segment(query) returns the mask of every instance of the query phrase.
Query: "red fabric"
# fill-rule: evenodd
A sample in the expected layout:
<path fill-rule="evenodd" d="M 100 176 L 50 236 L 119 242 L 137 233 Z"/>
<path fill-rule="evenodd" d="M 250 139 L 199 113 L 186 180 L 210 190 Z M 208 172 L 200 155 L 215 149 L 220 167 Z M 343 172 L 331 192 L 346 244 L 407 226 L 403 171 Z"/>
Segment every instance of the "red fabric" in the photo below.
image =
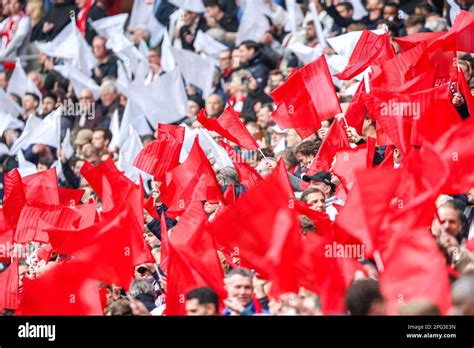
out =
<path fill-rule="evenodd" d="M 258 150 L 259 147 L 255 140 L 240 119 L 238 114 L 229 104 L 225 111 L 216 119 L 207 117 L 204 109 L 197 115 L 197 119 L 203 126 L 209 130 L 214 131 L 232 142 L 249 150 Z"/>
<path fill-rule="evenodd" d="M 60 188 L 59 189 L 59 195 L 60 203 L 61 205 L 70 206 L 72 207 L 80 204 L 83 196 L 85 192 L 86 191 L 82 189 Z"/>
<path fill-rule="evenodd" d="M 445 258 L 441 253 L 433 237 L 427 228 L 424 216 L 432 216 L 435 209 L 434 200 L 422 200 L 419 204 L 408 211 L 402 213 L 393 218 L 387 230 L 391 237 L 387 247 L 381 254 L 385 270 L 380 275 L 380 287 L 386 301 L 388 314 L 396 314 L 397 309 L 400 305 L 416 300 L 427 300 L 437 305 L 444 316 L 451 306 L 451 292 Z"/>
<path fill-rule="evenodd" d="M 273 171 L 274 175 L 278 175 L 280 179 L 279 178 L 280 182 L 284 185 L 282 187 L 284 191 L 282 193 L 289 199 L 295 198 L 294 197 L 294 192 L 292 188 L 283 158 L 280 158 L 276 166 Z"/>
<path fill-rule="evenodd" d="M 335 119 L 330 128 L 326 137 L 322 143 L 320 148 L 308 171 L 307 175 L 312 175 L 318 172 L 323 171 L 329 171 L 332 165 L 334 157 L 338 151 L 350 148 L 347 132 L 342 122 L 344 121 Z"/>
<path fill-rule="evenodd" d="M 296 211 L 300 214 L 304 215 L 310 219 L 314 224 L 316 228 L 316 234 L 323 236 L 333 236 L 333 232 L 330 218 L 328 214 L 311 209 L 309 205 L 301 201 L 294 201 L 294 207 Z"/>
<path fill-rule="evenodd" d="M 355 148 L 343 150 L 336 153 L 336 160 L 332 169 L 333 173 L 341 180 L 343 177 L 344 185 L 349 191 L 351 189 L 355 181 L 355 175 L 356 171 L 366 169 L 372 166 L 373 154 L 373 147 L 375 139 L 369 138 L 370 142 L 359 146 Z"/>
<path fill-rule="evenodd" d="M 390 203 L 395 195 L 402 174 L 392 168 L 375 168 L 356 173 L 356 180 L 349 194 L 344 206 L 336 217 L 334 225 L 337 231 L 342 235 L 350 235 L 364 244 L 366 257 L 371 257 L 373 252 L 377 247 L 376 235 Z"/>
<path fill-rule="evenodd" d="M 55 168 L 51 168 L 51 169 L 24 177 L 22 178 L 25 197 L 27 204 L 45 208 L 50 208 L 53 206 L 57 207 L 60 206 L 60 202 L 58 186 L 58 181 Z"/>
<path fill-rule="evenodd" d="M 7 220 L 4 214 L 4 209 L 0 208 L 0 262 L 6 262 L 6 263 L 10 262 L 13 255 L 13 247 L 14 249 L 13 240 L 13 230 Z"/>
<path fill-rule="evenodd" d="M 169 245 L 168 238 L 168 232 L 166 222 L 166 218 L 164 213 L 163 212 L 160 218 L 161 222 L 161 245 L 160 264 L 159 264 L 161 269 L 166 273 L 168 273 L 169 248 L 168 243 Z"/>
<path fill-rule="evenodd" d="M 179 159 L 184 139 L 185 128 L 180 126 L 176 126 L 164 124 L 158 124 L 157 133 L 157 140 L 155 140 L 146 145 L 140 152 L 135 159 L 133 165 L 139 169 L 149 174 L 154 176 L 155 180 L 163 180 L 165 173 L 179 165 Z"/>
<path fill-rule="evenodd" d="M 396 57 L 388 34 L 380 35 L 373 33 L 369 30 L 364 30 L 353 51 L 346 67 L 343 72 L 335 75 L 339 80 L 348 80 L 352 79 L 361 73 L 372 64 Z"/>
<path fill-rule="evenodd" d="M 0 273 L 0 311 L 3 311 L 5 309 L 10 309 L 17 310 L 19 303 L 19 262 L 18 258 L 15 257 L 6 270 Z"/>
<path fill-rule="evenodd" d="M 197 202 L 190 205 L 181 218 L 179 222 L 173 229 L 169 239 L 169 255 L 166 300 L 167 305 L 166 310 L 167 315 L 185 315 L 185 297 L 188 292 L 198 287 L 208 286 L 214 289 L 221 300 L 226 296 L 223 282 L 224 276 L 213 238 L 206 230 L 208 216 L 204 211 L 202 203 Z"/>
<path fill-rule="evenodd" d="M 365 92 L 365 85 L 364 80 L 362 80 L 353 97 L 345 114 L 345 118 L 348 125 L 356 129 L 358 134 L 362 134 L 363 126 L 365 118 L 367 111 L 364 100 L 363 100 L 362 96 Z"/>
<path fill-rule="evenodd" d="M 289 209 L 289 198 L 287 193 L 285 179 L 275 170 L 257 185 L 250 187 L 237 201 L 234 205 L 217 216 L 209 226 L 209 230 L 228 255 L 235 254 L 240 258 L 240 265 L 256 270 L 265 280 L 270 277 L 270 272 L 265 261 L 264 257 L 270 246 L 275 216 L 283 207 Z"/>
<path fill-rule="evenodd" d="M 161 199 L 169 207 L 167 214 L 172 217 L 175 217 L 182 214 L 186 208 L 192 201 L 194 197 L 202 197 L 206 200 L 224 202 L 222 195 L 221 190 L 212 167 L 203 151 L 200 147 L 198 137 L 196 137 L 192 148 L 186 161 L 171 171 L 172 177 L 172 181 L 166 186 L 166 194 L 162 195 Z M 195 189 L 200 180 L 204 180 L 204 185 L 201 185 L 198 193 Z M 200 178 L 204 175 L 204 179 Z"/>
<path fill-rule="evenodd" d="M 399 46 L 402 53 L 419 45 L 423 43 L 427 44 L 440 37 L 445 33 L 442 32 L 424 32 L 420 33 L 416 33 L 402 37 L 397 37 L 393 39 L 397 42 Z"/>
<path fill-rule="evenodd" d="M 26 203 L 25 195 L 23 189 L 23 183 L 20 175 L 17 169 L 14 169 L 4 175 L 4 189 L 3 210 L 5 218 L 13 229 L 15 229 L 19 219 L 22 209 Z"/>
<path fill-rule="evenodd" d="M 321 122 L 328 119 L 341 112 L 340 105 L 337 98 L 332 80 L 324 55 L 300 69 L 296 71 L 290 76 L 286 82 L 271 93 L 271 94 L 278 108 L 273 112 L 272 117 L 277 124 L 283 129 L 294 128 L 303 139 L 308 137 L 317 132 L 321 127 Z"/>
<path fill-rule="evenodd" d="M 143 238 L 143 210 L 141 190 L 130 189 L 125 193 L 129 200 L 119 206 L 115 206 L 116 213 L 106 217 L 99 223 L 84 229 L 74 231 L 55 229 L 49 230 L 50 242 L 58 253 L 70 254 L 78 266 L 78 271 L 85 276 L 102 281 L 108 284 L 117 284 L 127 290 L 133 277 L 133 267 L 139 264 L 154 261 L 149 249 Z"/>
<path fill-rule="evenodd" d="M 431 43 L 431 47 L 435 47 L 442 46 L 445 51 L 456 51 L 474 53 L 474 12 L 462 11 L 457 16 L 451 29 L 443 35 L 436 39 Z"/>
<path fill-rule="evenodd" d="M 239 177 L 240 182 L 242 186 L 249 187 L 253 185 L 262 179 L 262 178 L 250 164 L 241 157 L 238 152 L 234 150 L 231 146 L 221 140 L 220 145 L 225 149 L 235 168 Z"/>
<path fill-rule="evenodd" d="M 77 276 L 83 272 L 80 266 L 72 262 L 73 263 L 57 264 L 53 263 L 51 267 L 38 278 L 34 280 L 24 279 L 23 292 L 22 300 L 20 306 L 20 315 L 44 315 L 48 316 L 55 315 L 67 316 L 76 315 L 103 315 L 99 289 L 99 282 L 82 276 Z"/>
<path fill-rule="evenodd" d="M 155 202 L 154 204 L 154 199 L 152 195 L 150 195 L 146 200 L 144 204 L 144 207 L 147 212 L 155 219 L 160 219 L 160 218 L 157 212 Z"/>
<path fill-rule="evenodd" d="M 87 1 L 84 7 L 78 12 L 77 17 L 77 25 L 78 29 L 83 36 L 85 35 L 86 29 L 86 25 L 87 17 L 88 13 L 94 2 L 94 0 L 87 0 Z"/>
<path fill-rule="evenodd" d="M 446 194 L 461 194 L 467 192 L 474 186 L 474 172 L 473 168 L 474 158 L 474 143 L 472 135 L 474 131 L 474 123 L 471 118 L 448 131 L 438 142 L 435 146 L 437 152 L 449 167 L 450 173 L 448 180 L 442 192 Z"/>
<path fill-rule="evenodd" d="M 232 205 L 236 202 L 235 187 L 233 183 L 228 186 L 223 195 L 225 201 L 225 205 L 227 206 L 231 206 Z"/>
<path fill-rule="evenodd" d="M 472 118 L 474 115 L 474 97 L 466 80 L 462 69 L 459 66 L 458 71 L 458 73 L 457 80 L 459 84 L 461 94 L 463 95 L 464 99 L 469 111 L 469 115 L 470 114 Z"/>

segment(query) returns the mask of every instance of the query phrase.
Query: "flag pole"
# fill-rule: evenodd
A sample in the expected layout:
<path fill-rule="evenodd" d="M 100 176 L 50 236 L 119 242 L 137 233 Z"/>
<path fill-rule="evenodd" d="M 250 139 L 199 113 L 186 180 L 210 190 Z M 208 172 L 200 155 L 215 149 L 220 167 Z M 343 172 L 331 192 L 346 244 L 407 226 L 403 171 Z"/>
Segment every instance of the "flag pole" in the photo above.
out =
<path fill-rule="evenodd" d="M 342 114 L 342 118 L 344 121 L 346 129 L 347 128 L 349 128 L 349 126 L 344 114 L 343 112 Z"/>
<path fill-rule="evenodd" d="M 269 162 L 267 158 L 261 150 L 259 147 L 258 150 L 263 157 L 266 163 L 267 162 L 268 163 Z"/>

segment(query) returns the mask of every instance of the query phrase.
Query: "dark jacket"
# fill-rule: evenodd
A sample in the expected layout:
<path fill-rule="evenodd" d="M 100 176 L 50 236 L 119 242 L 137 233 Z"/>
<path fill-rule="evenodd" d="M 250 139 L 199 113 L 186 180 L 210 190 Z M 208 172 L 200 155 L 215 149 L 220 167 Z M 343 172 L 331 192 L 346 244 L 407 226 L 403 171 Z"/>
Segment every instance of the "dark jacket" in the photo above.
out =
<path fill-rule="evenodd" d="M 207 30 L 207 25 L 203 15 L 200 15 L 199 18 L 198 23 L 195 29 L 192 27 L 185 25 L 184 26 L 180 28 L 179 35 L 182 44 L 182 48 L 187 50 L 194 51 L 194 40 L 198 31 L 201 30 L 204 32 Z M 187 35 L 190 34 L 194 36 L 193 42 L 189 43 L 185 40 L 185 36 Z"/>
<path fill-rule="evenodd" d="M 162 0 L 155 14 L 156 19 L 163 25 L 167 27 L 169 27 L 170 17 L 173 12 L 177 10 L 177 7 L 176 7 L 170 3 L 169 2 L 168 0 Z"/>
<path fill-rule="evenodd" d="M 95 73 L 95 69 L 92 70 L 92 78 L 100 85 L 105 77 L 110 77 L 117 78 L 118 74 L 118 67 L 116 58 L 113 55 L 109 54 L 106 61 L 102 63 L 99 64 L 98 67 L 103 75 L 101 77 L 97 77 Z"/>
<path fill-rule="evenodd" d="M 173 227 L 177 224 L 177 221 L 167 216 L 166 212 L 168 209 L 166 205 L 162 204 L 156 208 L 156 212 L 160 217 L 163 213 L 165 214 L 165 218 L 167 230 L 171 229 Z M 154 219 L 148 223 L 147 226 L 150 231 L 161 241 L 161 220 Z"/>
<path fill-rule="evenodd" d="M 92 27 L 91 22 L 107 17 L 107 13 L 105 9 L 100 6 L 99 7 L 97 3 L 94 3 L 94 4 L 90 9 L 87 15 L 86 20 L 86 27 L 85 38 L 88 43 L 92 46 L 92 43 L 93 39 L 97 34 L 93 28 Z"/>
<path fill-rule="evenodd" d="M 271 58 L 265 55 L 261 49 L 256 52 L 254 56 L 248 63 L 243 65 L 242 68 L 250 71 L 250 72 L 257 81 L 259 85 L 265 86 L 267 82 L 269 72 L 275 68 L 274 63 Z"/>
<path fill-rule="evenodd" d="M 70 12 L 73 11 L 77 14 L 78 10 L 74 0 L 67 0 L 62 4 L 54 4 L 46 13 L 41 19 L 33 28 L 32 32 L 31 41 L 50 41 L 54 39 L 70 22 Z M 47 33 L 43 33 L 43 26 L 45 22 L 54 23 L 54 28 Z"/>

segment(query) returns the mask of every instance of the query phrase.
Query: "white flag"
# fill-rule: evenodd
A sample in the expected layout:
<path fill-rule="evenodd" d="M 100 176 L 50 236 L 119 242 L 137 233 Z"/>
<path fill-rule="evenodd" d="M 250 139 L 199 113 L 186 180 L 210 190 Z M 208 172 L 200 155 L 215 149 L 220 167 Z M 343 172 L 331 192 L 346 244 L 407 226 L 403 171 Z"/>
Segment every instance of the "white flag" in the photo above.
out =
<path fill-rule="evenodd" d="M 92 93 L 96 101 L 100 98 L 100 86 L 91 78 L 79 70 L 74 66 L 67 63 L 63 65 L 58 65 L 54 66 L 54 70 L 58 71 L 62 76 L 70 80 L 76 97 L 79 98 L 81 91 L 85 89 L 89 89 Z"/>
<path fill-rule="evenodd" d="M 107 39 L 116 34 L 123 34 L 124 30 L 125 24 L 129 16 L 127 13 L 122 13 L 114 16 L 107 17 L 91 22 L 91 25 L 98 34 L 103 37 Z"/>
<path fill-rule="evenodd" d="M 353 14 L 352 18 L 357 21 L 368 15 L 368 13 L 366 9 L 362 3 L 361 0 L 348 0 L 353 6 Z"/>
<path fill-rule="evenodd" d="M 61 145 L 61 149 L 67 159 L 70 159 L 74 154 L 74 150 L 71 144 L 70 133 L 70 129 L 68 128 L 66 132 L 66 134 L 63 140 Z"/>
<path fill-rule="evenodd" d="M 143 172 L 137 168 L 132 165 L 136 157 L 143 148 L 143 145 L 137 131 L 135 131 L 132 126 L 130 129 L 131 131 L 126 141 L 120 150 L 119 155 L 118 163 L 117 165 L 120 170 L 124 171 L 124 174 L 131 180 L 136 183 L 138 183 L 140 179 L 140 174 L 144 180 L 152 179 L 149 174 Z"/>
<path fill-rule="evenodd" d="M 202 0 L 169 0 L 170 3 L 181 9 L 192 12 L 199 13 L 203 13 L 205 10 Z"/>
<path fill-rule="evenodd" d="M 165 27 L 160 23 L 158 21 L 154 15 L 153 10 L 153 3 L 148 4 L 145 0 L 135 0 L 133 4 L 132 10 L 128 27 L 129 31 L 133 31 L 141 27 L 142 28 L 147 29 L 150 33 L 150 42 L 151 46 L 155 46 L 161 41 L 163 36 L 166 31 L 166 27 Z"/>
<path fill-rule="evenodd" d="M 20 137 L 17 139 L 15 141 L 10 149 L 9 154 L 14 156 L 21 149 L 26 149 L 31 143 L 31 139 L 33 135 L 36 131 L 38 129 L 42 126 L 42 120 L 38 117 L 34 116 L 30 116 L 27 120 L 23 131 Z"/>
<path fill-rule="evenodd" d="M 295 42 L 288 46 L 288 50 L 294 52 L 297 57 L 306 65 L 312 62 L 317 58 L 322 55 L 322 47 L 319 45 L 314 48 L 311 47 L 303 44 L 299 42 Z"/>
<path fill-rule="evenodd" d="M 58 108 L 49 114 L 42 120 L 42 124 L 36 128 L 30 139 L 30 144 L 41 144 L 48 145 L 52 147 L 59 148 L 60 146 L 61 120 L 62 112 L 61 108 Z"/>
<path fill-rule="evenodd" d="M 220 53 L 223 51 L 228 50 L 228 47 L 224 45 L 207 34 L 205 34 L 201 29 L 197 33 L 194 43 L 194 47 L 197 52 L 202 52 L 209 56 L 214 58 L 218 58 Z"/>
<path fill-rule="evenodd" d="M 109 126 L 109 130 L 110 130 L 112 134 L 112 138 L 108 147 L 109 151 L 114 151 L 115 149 L 120 147 L 119 139 L 120 137 L 120 129 L 118 109 L 116 109 L 113 114 L 111 118 L 111 121 Z"/>
<path fill-rule="evenodd" d="M 21 106 L 16 103 L 12 99 L 3 89 L 4 88 L 0 88 L 0 112 L 2 112 L 6 114 L 10 114 L 15 117 L 21 115 L 19 114 L 23 114 L 24 111 Z"/>
<path fill-rule="evenodd" d="M 362 31 L 353 31 L 348 33 L 327 39 L 328 42 L 333 49 L 338 54 L 347 58 L 351 58 L 350 57 L 356 45 L 362 34 Z M 372 32 L 378 35 L 382 35 L 386 33 L 384 29 L 378 29 L 376 30 L 372 30 Z"/>
<path fill-rule="evenodd" d="M 212 61 L 201 57 L 200 55 L 188 50 L 173 48 L 171 48 L 175 60 L 187 84 L 191 84 L 201 89 L 205 100 L 212 93 L 213 76 L 215 72 L 215 67 Z"/>
<path fill-rule="evenodd" d="M 1 112 L 0 113 L 0 137 L 2 136 L 6 129 L 19 129 L 23 130 L 24 126 L 24 123 L 20 120 L 16 118 L 15 118 L 9 114 L 5 114 Z"/>
<path fill-rule="evenodd" d="M 186 115 L 188 111 L 187 104 L 187 97 L 185 87 L 178 67 L 172 71 L 164 74 L 154 80 L 146 87 L 143 82 L 136 81 L 132 82 L 123 92 L 127 98 L 137 104 L 152 126 L 156 127 L 158 123 L 172 123 L 177 121 Z"/>
<path fill-rule="evenodd" d="M 171 49 L 171 44 L 170 39 L 167 33 L 165 33 L 162 44 L 161 49 L 162 56 L 161 57 L 161 65 L 164 71 L 168 72 L 174 70 L 176 66 L 176 62 L 173 56 Z"/>
<path fill-rule="evenodd" d="M 264 16 L 268 11 L 268 7 L 263 0 L 245 0 L 243 7 L 243 13 L 237 34 L 236 43 L 237 46 L 245 40 L 252 40 L 256 42 L 260 42 L 264 35 L 270 28 L 269 20 Z"/>
<path fill-rule="evenodd" d="M 180 163 L 184 162 L 188 156 L 193 144 L 195 137 L 198 136 L 199 138 L 199 143 L 204 152 L 215 168 L 220 169 L 229 166 L 233 166 L 232 162 L 226 152 L 212 137 L 206 129 L 200 128 L 195 129 L 191 131 L 186 127 L 185 134 L 185 138 L 180 156 Z"/>
<path fill-rule="evenodd" d="M 10 78 L 7 90 L 7 93 L 11 93 L 15 94 L 19 96 L 23 99 L 26 93 L 33 93 L 37 95 L 41 101 L 42 95 L 41 93 L 31 79 L 28 78 L 21 64 L 16 64 L 15 68 Z"/>
<path fill-rule="evenodd" d="M 21 177 L 24 177 L 33 174 L 37 173 L 37 166 L 33 163 L 26 160 L 22 151 L 19 151 L 17 156 L 18 164 L 18 170 L 20 174 Z"/>

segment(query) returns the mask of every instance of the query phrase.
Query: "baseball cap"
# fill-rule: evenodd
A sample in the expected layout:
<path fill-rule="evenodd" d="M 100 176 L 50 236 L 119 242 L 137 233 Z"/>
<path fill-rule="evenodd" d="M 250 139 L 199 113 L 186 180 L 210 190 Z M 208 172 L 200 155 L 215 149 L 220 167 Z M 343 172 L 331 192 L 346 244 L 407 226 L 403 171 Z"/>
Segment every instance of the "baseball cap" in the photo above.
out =
<path fill-rule="evenodd" d="M 320 171 L 322 172 L 318 172 L 313 175 L 305 175 L 303 176 L 303 180 L 306 182 L 310 182 L 311 180 L 318 181 L 325 183 L 325 184 L 330 186 L 334 189 L 335 188 L 335 184 L 331 182 L 331 174 L 328 172 Z"/>
<path fill-rule="evenodd" d="M 93 133 L 92 130 L 88 129 L 83 129 L 78 132 L 75 141 L 74 139 L 74 144 L 77 145 L 81 146 L 91 142 Z"/>

